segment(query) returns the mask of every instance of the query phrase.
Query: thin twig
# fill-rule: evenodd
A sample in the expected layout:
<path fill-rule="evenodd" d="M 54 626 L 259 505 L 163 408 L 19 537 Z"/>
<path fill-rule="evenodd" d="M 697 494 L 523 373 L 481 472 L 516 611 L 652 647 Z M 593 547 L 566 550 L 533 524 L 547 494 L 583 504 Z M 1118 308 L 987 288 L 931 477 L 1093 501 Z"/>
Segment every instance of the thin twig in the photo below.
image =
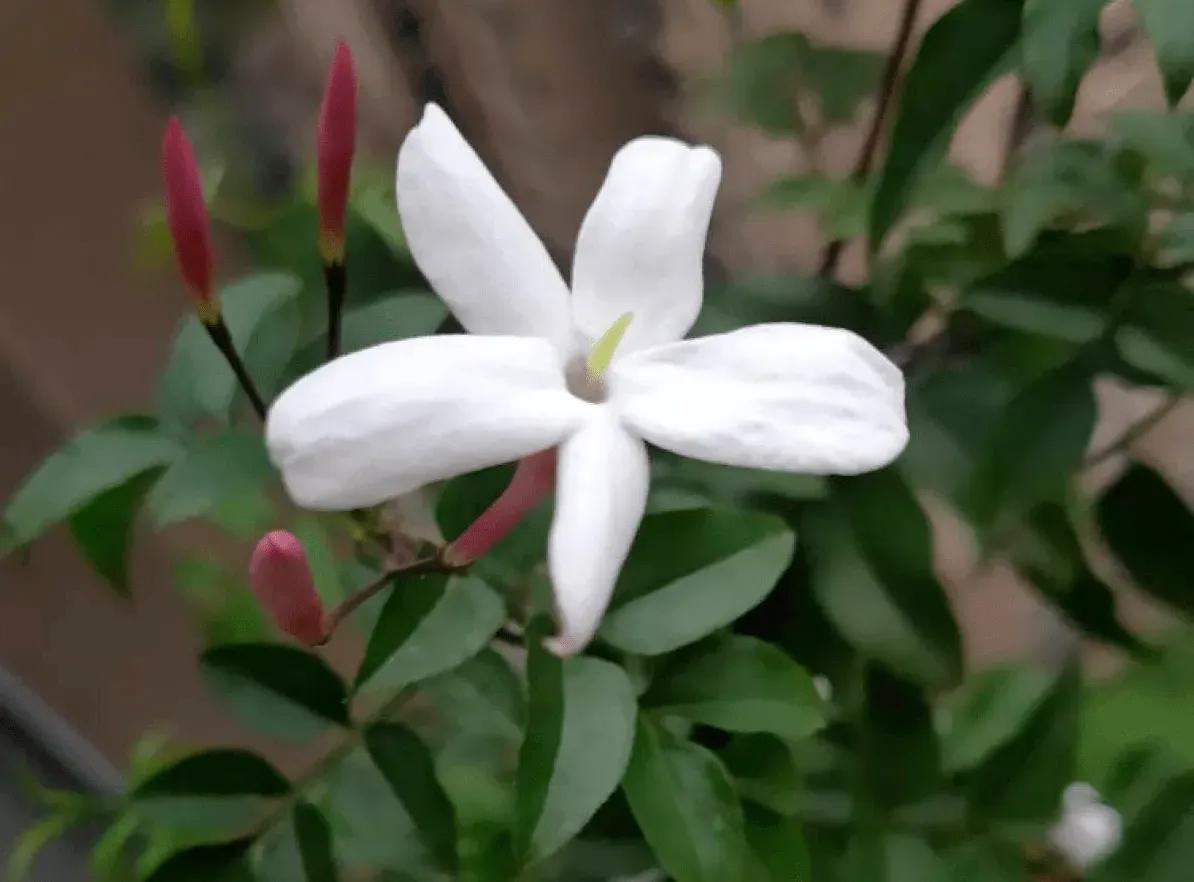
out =
<path fill-rule="evenodd" d="M 251 377 L 237 352 L 229 331 L 222 317 L 217 315 L 214 321 L 204 321 L 203 324 L 213 342 L 224 357 L 260 419 L 264 422 L 266 415 L 266 406 Z"/>
<path fill-rule="evenodd" d="M 876 111 L 851 177 L 854 182 L 862 184 L 869 174 L 875 161 L 887 118 L 894 100 L 902 68 L 910 45 L 916 19 L 923 0 L 906 0 L 891 53 L 888 58 L 883 72 Z M 835 273 L 846 244 L 844 239 L 838 238 L 828 243 L 819 267 L 819 276 L 830 279 Z"/>
<path fill-rule="evenodd" d="M 1179 397 L 1174 397 L 1165 401 L 1132 425 L 1117 438 L 1100 450 L 1090 455 L 1083 463 L 1082 469 L 1086 470 L 1099 465 L 1117 454 L 1123 452 L 1172 413 L 1183 400 Z"/>

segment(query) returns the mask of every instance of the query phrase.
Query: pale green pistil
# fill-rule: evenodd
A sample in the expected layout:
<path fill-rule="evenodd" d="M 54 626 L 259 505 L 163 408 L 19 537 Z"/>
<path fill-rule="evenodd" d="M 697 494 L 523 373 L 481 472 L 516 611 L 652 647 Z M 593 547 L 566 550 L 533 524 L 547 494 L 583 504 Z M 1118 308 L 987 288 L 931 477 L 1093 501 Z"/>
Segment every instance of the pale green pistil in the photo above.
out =
<path fill-rule="evenodd" d="M 592 347 L 586 359 L 586 367 L 589 377 L 596 380 L 602 377 L 611 363 L 616 350 L 624 337 L 633 318 L 633 314 L 628 312 L 621 315 Z"/>

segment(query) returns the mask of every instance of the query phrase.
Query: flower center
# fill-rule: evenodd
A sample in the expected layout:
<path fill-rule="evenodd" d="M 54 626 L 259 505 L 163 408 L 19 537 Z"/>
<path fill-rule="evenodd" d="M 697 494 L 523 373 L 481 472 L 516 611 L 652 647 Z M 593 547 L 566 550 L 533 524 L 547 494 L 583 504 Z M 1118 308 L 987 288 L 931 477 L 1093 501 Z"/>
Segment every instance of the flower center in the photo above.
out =
<path fill-rule="evenodd" d="M 616 349 L 624 337 L 633 317 L 632 313 L 627 312 L 620 316 L 601 337 L 595 342 L 586 358 L 582 361 L 579 357 L 570 362 L 566 370 L 566 381 L 569 391 L 581 399 L 592 402 L 601 402 L 605 400 L 607 393 L 604 375 L 612 362 Z"/>

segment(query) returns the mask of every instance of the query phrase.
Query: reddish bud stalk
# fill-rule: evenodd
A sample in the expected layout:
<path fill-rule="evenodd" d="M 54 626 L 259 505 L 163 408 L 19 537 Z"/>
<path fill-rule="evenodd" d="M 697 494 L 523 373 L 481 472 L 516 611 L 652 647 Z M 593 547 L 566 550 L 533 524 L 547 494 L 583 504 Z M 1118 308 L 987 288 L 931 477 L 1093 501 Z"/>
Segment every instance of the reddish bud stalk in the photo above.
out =
<path fill-rule="evenodd" d="M 553 448 L 524 458 L 519 462 L 511 482 L 503 492 L 462 535 L 448 546 L 443 555 L 445 561 L 454 566 L 464 566 L 482 557 L 515 528 L 554 488 L 556 468 L 556 450 Z"/>
<path fill-rule="evenodd" d="M 172 117 L 167 125 L 162 142 L 162 163 L 167 219 L 179 271 L 195 301 L 201 320 L 210 325 L 218 319 L 218 306 L 212 296 L 213 258 L 210 240 L 210 226 L 198 168 L 191 145 L 177 118 Z"/>
<path fill-rule="evenodd" d="M 356 134 L 356 79 L 352 57 L 347 45 L 342 40 L 338 45 L 329 69 L 317 126 L 319 253 L 325 264 L 343 263 L 345 217 Z"/>
<path fill-rule="evenodd" d="M 261 605 L 282 631 L 292 636 L 305 645 L 314 646 L 322 642 L 325 634 L 325 616 L 322 602 L 314 587 L 313 577 L 302 545 L 293 534 L 282 529 L 265 534 L 254 549 L 249 566 L 249 577 L 252 590 Z"/>

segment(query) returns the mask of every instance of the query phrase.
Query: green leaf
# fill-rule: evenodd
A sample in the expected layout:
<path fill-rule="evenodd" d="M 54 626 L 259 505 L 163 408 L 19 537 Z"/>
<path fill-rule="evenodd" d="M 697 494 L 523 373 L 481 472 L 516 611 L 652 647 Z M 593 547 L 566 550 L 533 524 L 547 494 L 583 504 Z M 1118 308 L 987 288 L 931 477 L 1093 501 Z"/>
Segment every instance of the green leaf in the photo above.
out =
<path fill-rule="evenodd" d="M 1194 7 L 1185 0 L 1133 0 L 1145 30 L 1154 48 L 1164 79 L 1166 94 L 1171 104 L 1177 104 L 1194 80 Z"/>
<path fill-rule="evenodd" d="M 1194 211 L 1176 215 L 1169 224 L 1157 236 L 1157 251 L 1156 264 L 1161 267 L 1171 267 L 1194 262 Z"/>
<path fill-rule="evenodd" d="M 307 515 L 300 518 L 293 524 L 292 532 L 299 540 L 306 554 L 316 591 L 327 606 L 335 605 L 344 599 L 346 595 L 340 570 L 340 561 L 337 556 L 331 535 L 323 520 L 313 515 Z"/>
<path fill-rule="evenodd" d="M 185 757 L 157 771 L 134 787 L 133 795 L 135 799 L 175 796 L 215 796 L 248 795 L 271 797 L 285 795 L 289 790 L 289 784 L 267 761 L 252 752 L 236 749 L 214 749 Z"/>
<path fill-rule="evenodd" d="M 304 875 L 306 882 L 335 882 L 338 878 L 333 852 L 332 834 L 328 823 L 320 811 L 308 803 L 300 802 L 295 808 L 293 814 L 294 833 L 299 848 Z"/>
<path fill-rule="evenodd" d="M 1114 592 L 1088 568 L 1076 531 L 1064 507 L 1055 503 L 1046 503 L 1032 510 L 1025 530 L 1018 536 L 1013 549 L 1013 562 L 1043 596 L 1088 637 L 1108 642 L 1131 652 L 1142 652 L 1145 647 L 1118 619 Z"/>
<path fill-rule="evenodd" d="M 1134 465 L 1107 490 L 1098 502 L 1097 517 L 1104 539 L 1140 589 L 1187 615 L 1194 615 L 1194 583 L 1190 579 L 1189 550 L 1194 547 L 1194 514 L 1159 474 L 1142 465 Z"/>
<path fill-rule="evenodd" d="M 404 291 L 380 297 L 374 301 L 345 310 L 342 320 L 341 351 L 346 354 L 392 341 L 434 334 L 448 316 L 448 310 L 441 300 L 426 293 Z M 324 362 L 326 349 L 325 334 L 321 333 L 318 338 L 302 349 L 294 362 L 293 373 L 300 374 L 313 370 Z"/>
<path fill-rule="evenodd" d="M 678 882 L 743 882 L 747 851 L 742 810 L 729 775 L 716 756 L 702 747 L 677 738 L 642 715 L 637 724 L 632 757 L 622 784 L 634 817 L 664 870 Z"/>
<path fill-rule="evenodd" d="M 298 297 L 302 284 L 298 277 L 284 273 L 262 273 L 244 277 L 226 286 L 219 295 L 222 313 L 236 348 L 259 390 L 267 399 L 278 390 L 286 378 L 286 370 L 298 340 L 300 319 Z M 199 321 L 189 316 L 184 321 L 176 338 L 170 358 L 158 385 L 157 408 L 164 421 L 188 425 L 204 419 L 227 422 L 239 389 L 235 376 Z"/>
<path fill-rule="evenodd" d="M 886 161 L 882 169 L 870 212 L 870 251 L 878 252 L 886 236 L 905 209 L 919 173 L 931 157 L 944 147 L 956 121 L 1001 69 L 1020 36 L 1022 0 L 965 0 L 940 17 L 924 38 L 906 79 Z"/>
<path fill-rule="evenodd" d="M 1184 882 L 1189 876 L 1190 867 L 1194 864 L 1194 772 L 1186 771 L 1169 779 L 1150 802 L 1127 824 L 1122 844 L 1103 866 L 1098 868 L 1092 878 L 1099 882 L 1118 882 L 1125 879 L 1134 882 Z"/>
<path fill-rule="evenodd" d="M 948 876 L 948 869 L 942 860 L 924 840 L 905 834 L 886 834 L 876 838 L 866 834 L 861 834 L 852 841 L 847 863 L 849 867 L 846 877 L 851 882 L 938 882 L 954 882 L 954 877 Z M 958 877 L 958 882 L 965 878 L 967 882 L 973 882 L 968 877 Z"/>
<path fill-rule="evenodd" d="M 781 650 L 763 641 L 741 636 L 732 637 L 676 656 L 656 677 L 642 700 L 642 706 L 734 732 L 768 732 L 791 739 L 804 738 L 820 729 L 825 723 L 824 704 L 806 671 Z"/>
<path fill-rule="evenodd" d="M 346 688 L 338 675 L 317 655 L 289 646 L 259 643 L 255 644 L 229 644 L 206 650 L 201 659 L 202 671 L 209 685 L 247 727 L 287 740 L 307 741 L 322 732 L 329 723 L 344 726 L 348 725 Z"/>
<path fill-rule="evenodd" d="M 148 504 L 153 521 L 159 529 L 193 518 L 209 515 L 228 497 L 260 485 L 272 477 L 273 471 L 262 439 L 257 435 L 227 434 L 201 440 L 168 469 L 149 496 Z"/>
<path fill-rule="evenodd" d="M 70 518 L 70 528 L 76 543 L 93 568 L 114 588 L 123 594 L 128 594 L 128 556 L 132 542 L 134 521 L 146 496 L 161 475 L 161 469 L 151 469 L 99 495 Z"/>
<path fill-rule="evenodd" d="M 624 671 L 609 662 L 583 656 L 559 660 L 541 646 L 542 627 L 532 627 L 528 633 L 528 705 L 526 734 L 519 755 L 515 825 L 516 852 L 526 864 L 549 857 L 574 837 L 613 793 L 626 768 L 634 738 L 635 702 L 632 686 Z"/>
<path fill-rule="evenodd" d="M 1039 502 L 1062 497 L 1071 479 L 1081 465 L 1094 428 L 1097 412 L 1093 389 L 1092 366 L 1086 359 L 1080 358 L 1045 373 L 1015 395 L 1001 413 L 999 422 L 975 471 L 971 496 L 971 509 L 979 523 L 989 526 L 1001 515 L 1008 515 L 1028 509 Z"/>
<path fill-rule="evenodd" d="M 1099 15 L 1106 0 L 1026 0 L 1024 10 L 1021 64 L 1033 98 L 1056 126 L 1064 126 L 1070 118 L 1081 79 L 1097 58 L 1100 50 Z"/>
<path fill-rule="evenodd" d="M 810 587 L 820 606 L 845 638 L 866 656 L 875 659 L 908 679 L 929 684 L 954 682 L 961 669 L 961 637 L 944 593 L 933 573 L 931 536 L 926 518 L 907 485 L 893 469 L 837 481 L 831 503 L 809 512 L 801 521 L 810 568 Z"/>
<path fill-rule="evenodd" d="M 1122 111 L 1111 115 L 1109 122 L 1111 132 L 1124 147 L 1140 156 L 1155 173 L 1166 178 L 1174 178 L 1184 182 L 1194 181 L 1194 114 L 1152 111 Z"/>
<path fill-rule="evenodd" d="M 126 811 L 117 818 L 97 840 L 91 850 L 90 866 L 95 882 L 123 882 L 132 874 L 130 854 L 133 842 L 140 826 L 139 820 L 135 814 Z"/>
<path fill-rule="evenodd" d="M 1039 670 L 1022 667 L 1007 667 L 987 671 L 967 681 L 960 692 L 951 701 L 947 725 L 941 739 L 944 768 L 951 773 L 970 770 L 986 761 L 991 755 L 1017 736 L 1028 723 L 1054 685 L 1055 678 Z"/>
<path fill-rule="evenodd" d="M 695 641 L 732 622 L 759 603 L 771 590 L 791 560 L 795 542 L 794 536 L 781 519 L 756 513 L 715 510 L 689 510 L 651 514 L 644 519 L 619 578 L 611 606 L 598 635 L 609 644 L 628 652 L 646 655 L 661 654 Z"/>
<path fill-rule="evenodd" d="M 1178 282 L 1145 281 L 1134 285 L 1129 295 L 1126 320 L 1116 331 L 1115 342 L 1120 355 L 1129 365 L 1156 377 L 1179 391 L 1194 391 L 1194 348 L 1189 344 L 1194 337 L 1194 293 Z"/>
<path fill-rule="evenodd" d="M 455 811 L 437 777 L 433 757 L 418 736 L 396 722 L 372 726 L 365 734 L 365 743 L 372 759 L 417 827 L 429 851 L 443 869 L 451 873 L 457 866 Z"/>
<path fill-rule="evenodd" d="M 809 854 L 800 825 L 796 820 L 751 806 L 745 806 L 745 831 L 751 854 L 747 859 L 755 865 L 745 878 L 754 882 L 788 882 L 813 878 Z"/>
<path fill-rule="evenodd" d="M 1064 220 L 1071 226 L 1095 222 L 1118 230 L 1125 244 L 1134 245 L 1146 229 L 1148 207 L 1134 179 L 1123 170 L 1114 153 L 1098 142 L 1059 141 L 1031 155 L 1012 175 L 1005 189 L 1005 205 L 1002 213 L 1008 250 L 1013 257 L 1025 254 L 1042 230 L 1056 221 Z"/>
<path fill-rule="evenodd" d="M 931 710 L 925 697 L 918 688 L 893 676 L 877 666 L 870 666 L 865 673 L 865 701 L 860 742 L 861 760 L 869 794 L 885 808 L 905 805 L 930 796 L 936 792 L 941 780 L 941 750 L 934 730 Z M 899 762 L 893 762 L 892 757 L 899 757 Z"/>
<path fill-rule="evenodd" d="M 12 496 L 4 513 L 4 524 L 8 531 L 1 549 L 6 550 L 23 545 L 37 538 L 54 524 L 67 518 L 84 508 L 98 496 L 150 470 L 169 464 L 182 453 L 181 444 L 162 431 L 157 421 L 148 417 L 130 416 L 116 419 L 83 432 L 45 460 L 25 481 Z"/>
<path fill-rule="evenodd" d="M 970 772 L 967 781 L 969 796 L 976 809 L 986 816 L 1019 821 L 1046 822 L 1055 817 L 1063 789 L 1074 780 L 1077 735 L 1081 696 L 1081 683 L 1076 670 L 1069 670 L 1058 676 L 1045 697 L 1040 701 L 1014 737 L 992 752 L 983 763 Z"/>
<path fill-rule="evenodd" d="M 363 692 L 394 691 L 457 666 L 483 649 L 507 618 L 502 598 L 476 577 L 433 574 L 396 580 L 370 639 L 356 679 L 357 688 Z"/>
<path fill-rule="evenodd" d="M 773 210 L 805 209 L 819 214 L 823 232 L 832 238 L 850 238 L 864 233 L 866 228 L 866 212 L 869 200 L 868 193 L 851 180 L 834 180 L 814 175 L 810 176 L 782 178 L 773 182 L 759 198 L 760 207 Z"/>
<path fill-rule="evenodd" d="M 171 855 L 147 876 L 143 882 L 254 882 L 246 858 L 248 850 L 252 843 L 251 838 L 238 841 L 214 845 L 205 845 L 189 848 Z"/>
<path fill-rule="evenodd" d="M 975 282 L 962 296 L 962 308 L 1001 327 L 1045 336 L 1071 343 L 1086 343 L 1098 338 L 1107 329 L 1111 300 L 1133 270 L 1133 258 L 1119 249 L 1112 249 L 1104 232 L 1072 235 L 1050 235 L 1041 239 L 1030 251 L 994 273 Z"/>

